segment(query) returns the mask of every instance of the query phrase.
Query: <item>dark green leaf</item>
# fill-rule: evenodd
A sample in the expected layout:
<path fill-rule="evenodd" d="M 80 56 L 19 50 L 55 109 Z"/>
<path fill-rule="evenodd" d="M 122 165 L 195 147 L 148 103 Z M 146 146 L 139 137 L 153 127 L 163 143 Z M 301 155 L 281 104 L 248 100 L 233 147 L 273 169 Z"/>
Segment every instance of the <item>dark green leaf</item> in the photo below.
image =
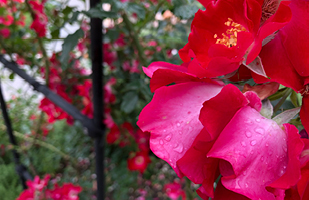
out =
<path fill-rule="evenodd" d="M 127 8 L 127 12 L 128 11 L 133 14 L 133 13 L 137 14 L 138 17 L 143 19 L 144 17 L 145 19 L 146 12 L 144 7 L 139 4 L 135 3 L 129 3 Z"/>
<path fill-rule="evenodd" d="M 60 58 L 61 63 L 66 64 L 68 62 L 69 58 L 69 53 L 74 49 L 78 42 L 79 38 L 82 38 L 84 35 L 84 33 L 82 29 L 78 29 L 75 33 L 68 35 L 67 38 L 64 39 L 64 42 L 62 46 L 62 52 Z"/>
<path fill-rule="evenodd" d="M 127 93 L 123 96 L 123 100 L 120 107 L 122 108 L 120 109 L 126 113 L 129 113 L 133 111 L 138 101 L 138 96 L 134 91 L 133 93 L 132 91 Z"/>
<path fill-rule="evenodd" d="M 61 29 L 57 29 L 51 32 L 52 39 L 56 39 L 59 38 L 60 30 Z"/>
<path fill-rule="evenodd" d="M 190 5 L 183 5 L 177 8 L 175 8 L 174 14 L 178 17 L 182 18 L 183 19 L 188 19 L 194 17 L 195 14 L 198 10 L 199 9 L 197 5 L 193 4 L 188 4 Z"/>

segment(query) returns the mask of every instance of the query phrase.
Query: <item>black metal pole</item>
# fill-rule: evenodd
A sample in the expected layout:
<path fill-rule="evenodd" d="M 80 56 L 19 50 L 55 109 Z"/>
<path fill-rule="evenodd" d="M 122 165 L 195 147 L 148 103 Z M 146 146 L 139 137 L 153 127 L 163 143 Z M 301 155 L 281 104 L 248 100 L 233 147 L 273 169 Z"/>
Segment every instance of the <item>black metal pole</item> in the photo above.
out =
<path fill-rule="evenodd" d="M 10 62 L 4 58 L 4 56 L 0 54 L 0 62 L 4 64 L 4 68 L 5 67 L 11 70 L 22 78 L 27 82 L 33 86 L 34 90 L 35 90 L 42 93 L 47 98 L 58 106 L 70 115 L 75 119 L 79 121 L 83 124 L 83 126 L 87 128 L 89 136 L 94 137 L 98 136 L 96 135 L 101 135 L 101 129 L 96 129 L 96 126 L 95 126 L 93 121 L 86 116 L 82 114 L 79 110 L 60 96 L 55 93 L 52 91 L 47 87 L 38 82 L 32 77 L 27 74 L 24 70 L 20 69 L 16 63 L 14 62 Z"/>
<path fill-rule="evenodd" d="M 105 188 L 104 165 L 104 136 L 103 115 L 104 111 L 103 98 L 103 78 L 104 78 L 102 62 L 103 62 L 103 51 L 102 47 L 103 43 L 103 30 L 102 19 L 96 18 L 91 18 L 90 24 L 91 26 L 90 34 L 91 42 L 91 50 L 92 70 L 93 92 L 93 98 L 94 118 L 93 118 L 96 129 L 102 129 L 102 134 L 95 138 L 94 144 L 95 146 L 96 164 L 97 186 L 97 200 L 103 200 L 105 195 Z M 99 0 L 90 0 L 90 8 L 94 7 L 101 2 Z"/>
<path fill-rule="evenodd" d="M 0 83 L 0 101 L 2 113 L 5 123 L 10 142 L 14 147 L 17 147 L 17 143 L 14 134 L 13 136 L 13 131 L 11 122 L 10 118 L 8 114 L 6 104 L 3 95 L 1 85 L 1 81 Z M 23 189 L 27 189 L 26 180 L 32 180 L 32 177 L 28 172 L 25 166 L 21 164 L 20 160 L 20 156 L 18 152 L 14 149 L 12 151 L 14 157 L 14 161 L 16 166 L 16 170 L 20 178 L 23 188 Z"/>

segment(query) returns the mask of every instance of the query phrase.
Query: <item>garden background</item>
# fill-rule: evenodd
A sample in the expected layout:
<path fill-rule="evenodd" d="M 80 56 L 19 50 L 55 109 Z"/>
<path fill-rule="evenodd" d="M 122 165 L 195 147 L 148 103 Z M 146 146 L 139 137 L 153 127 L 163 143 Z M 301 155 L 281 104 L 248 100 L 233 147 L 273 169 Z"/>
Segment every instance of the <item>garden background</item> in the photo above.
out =
<path fill-rule="evenodd" d="M 191 199 L 198 198 L 195 190 L 199 187 L 186 179 L 180 180 L 168 164 L 155 156 L 149 149 L 149 133 L 140 131 L 136 125 L 139 113 L 152 98 L 149 86 L 149 79 L 142 71 L 142 67 L 147 66 L 154 61 L 164 61 L 176 64 L 182 63 L 177 53 L 187 42 L 191 22 L 197 9 L 205 9 L 195 0 L 174 0 L 170 1 L 160 0 L 103 0 L 97 7 L 89 9 L 89 1 L 31 0 L 0 0 L 0 52 L 7 59 L 16 62 L 22 69 L 79 109 L 86 116 L 93 118 L 90 46 L 90 17 L 103 19 L 102 39 L 104 76 L 104 123 L 106 127 L 105 138 L 105 165 L 106 199 Z M 93 141 L 87 134 L 82 125 L 39 93 L 33 92 L 32 88 L 20 80 L 17 75 L 0 65 L 2 87 L 18 145 L 14 147 L 9 141 L 5 125 L 1 114 L 0 129 L 0 193 L 3 200 L 11 200 L 17 198 L 22 192 L 22 186 L 15 168 L 12 149 L 20 153 L 22 162 L 33 177 L 38 175 L 42 180 L 48 173 L 51 180 L 47 183 L 49 189 L 71 183 L 83 189 L 75 189 L 80 199 L 96 199 L 95 155 Z M 48 192 L 47 186 L 42 189 L 41 193 Z M 293 107 L 290 101 L 288 106 Z"/>

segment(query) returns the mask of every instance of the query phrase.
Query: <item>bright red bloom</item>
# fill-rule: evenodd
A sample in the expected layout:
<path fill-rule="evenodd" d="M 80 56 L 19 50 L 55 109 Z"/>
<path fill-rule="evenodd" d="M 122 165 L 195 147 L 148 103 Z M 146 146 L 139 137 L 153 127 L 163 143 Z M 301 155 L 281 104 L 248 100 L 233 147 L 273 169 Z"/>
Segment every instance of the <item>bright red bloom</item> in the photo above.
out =
<path fill-rule="evenodd" d="M 48 19 L 45 13 L 44 12 L 44 2 L 40 3 L 36 1 L 29 1 L 29 3 L 34 11 L 35 12 L 33 21 L 30 27 L 32 29 L 34 29 L 39 37 L 45 37 L 46 33 L 46 28 L 48 20 Z"/>
<path fill-rule="evenodd" d="M 82 190 L 83 189 L 79 186 L 76 186 L 71 183 L 66 183 L 62 185 L 64 186 L 59 187 L 58 185 L 55 185 L 55 187 L 53 190 L 49 190 L 47 193 L 47 196 L 50 198 L 54 200 L 77 200 L 79 199 L 78 195 Z"/>
<path fill-rule="evenodd" d="M 4 17 L 0 17 L 0 24 L 2 24 L 6 26 L 9 26 L 13 23 L 14 19 L 12 15 L 7 15 Z"/>
<path fill-rule="evenodd" d="M 164 190 L 167 196 L 172 200 L 177 200 L 181 197 L 182 200 L 186 200 L 186 196 L 185 192 L 182 188 L 182 185 L 178 182 L 174 181 L 173 183 L 169 183 L 164 185 Z"/>
<path fill-rule="evenodd" d="M 128 168 L 130 170 L 136 170 L 142 173 L 144 172 L 148 165 L 151 161 L 149 157 L 148 152 L 146 152 L 140 151 L 142 152 L 133 153 L 132 151 L 130 155 L 133 156 L 127 160 Z"/>
<path fill-rule="evenodd" d="M 199 77 L 214 77 L 228 74 L 234 72 L 243 62 L 247 65 L 253 61 L 258 55 L 262 47 L 262 43 L 264 39 L 288 23 L 291 18 L 291 12 L 288 6 L 288 2 L 283 1 L 279 4 L 276 0 L 233 0 L 201 1 L 206 8 L 205 11 L 199 10 L 195 16 L 191 26 L 191 32 L 189 36 L 189 42 L 184 48 L 179 51 L 180 56 L 184 62 L 188 62 L 193 58 L 197 60 L 200 66 L 195 68 L 189 68 L 189 72 L 195 74 Z M 259 66 L 259 63 L 253 65 Z"/>
<path fill-rule="evenodd" d="M 308 47 L 309 43 L 307 37 L 309 34 L 309 23 L 307 23 L 309 19 L 309 2 L 304 0 L 292 0 L 290 6 L 293 16 L 290 22 L 278 32 L 275 38 L 266 45 L 263 48 L 260 54 L 261 59 L 266 73 L 272 80 L 291 88 L 296 91 L 303 94 L 303 100 L 300 116 L 302 123 L 306 130 L 309 131 L 309 91 L 308 87 L 309 81 L 309 72 L 308 68 L 309 62 L 309 51 Z M 255 76 L 255 81 L 259 83 L 269 81 L 269 79 L 265 80 L 264 78 Z"/>
<path fill-rule="evenodd" d="M 4 29 L 0 29 L 0 35 L 4 37 L 2 38 L 9 38 L 10 36 L 10 30 L 7 28 L 2 28 Z"/>

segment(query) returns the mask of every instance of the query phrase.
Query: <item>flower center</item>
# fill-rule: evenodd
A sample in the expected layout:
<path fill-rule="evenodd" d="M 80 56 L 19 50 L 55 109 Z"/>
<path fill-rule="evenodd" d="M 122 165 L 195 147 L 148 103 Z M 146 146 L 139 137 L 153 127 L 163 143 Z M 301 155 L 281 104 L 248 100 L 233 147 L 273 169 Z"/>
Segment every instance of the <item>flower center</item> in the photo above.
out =
<path fill-rule="evenodd" d="M 141 156 L 137 156 L 139 157 L 136 157 L 135 162 L 138 166 L 139 165 L 143 164 L 145 159 Z"/>
<path fill-rule="evenodd" d="M 230 18 L 228 18 L 228 21 L 224 23 L 227 26 L 232 28 L 227 29 L 226 33 L 222 33 L 222 38 L 218 38 L 216 41 L 216 44 L 220 44 L 224 45 L 229 48 L 237 45 L 237 33 L 243 31 L 248 31 L 242 25 L 235 22 Z M 216 38 L 219 36 L 216 34 L 215 33 L 214 38 Z"/>
<path fill-rule="evenodd" d="M 305 85 L 305 89 L 304 87 L 303 89 L 299 91 L 303 97 L 304 96 L 305 96 L 309 94 L 309 84 Z"/>
<path fill-rule="evenodd" d="M 277 0 L 264 0 L 264 2 L 262 6 L 262 13 L 260 25 L 261 23 L 261 25 L 274 14 L 277 10 L 279 5 L 279 1 Z"/>

